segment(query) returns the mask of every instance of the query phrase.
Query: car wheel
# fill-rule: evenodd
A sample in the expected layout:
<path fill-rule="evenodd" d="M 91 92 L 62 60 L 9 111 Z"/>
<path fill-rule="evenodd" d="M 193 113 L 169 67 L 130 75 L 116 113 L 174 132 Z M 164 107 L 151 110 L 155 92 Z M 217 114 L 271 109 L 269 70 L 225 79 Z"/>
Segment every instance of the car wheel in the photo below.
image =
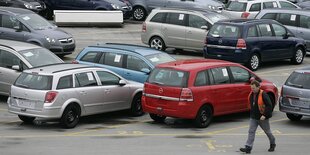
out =
<path fill-rule="evenodd" d="M 134 98 L 131 105 L 131 114 L 134 116 L 142 116 L 144 113 L 142 107 L 141 99 L 142 95 L 141 94 L 137 94 Z"/>
<path fill-rule="evenodd" d="M 22 115 L 18 115 L 18 116 L 20 119 L 21 120 L 26 123 L 30 124 L 31 123 L 34 121 L 35 117 L 24 116 Z"/>
<path fill-rule="evenodd" d="M 297 48 L 297 49 L 294 54 L 295 55 L 291 58 L 291 62 L 294 64 L 301 64 L 303 62 L 304 56 L 304 52 L 301 48 Z"/>
<path fill-rule="evenodd" d="M 143 7 L 139 6 L 138 6 L 134 8 L 133 11 L 133 16 L 134 20 L 141 21 L 143 21 L 146 17 L 146 11 Z"/>
<path fill-rule="evenodd" d="M 211 122 L 213 118 L 213 112 L 211 107 L 209 106 L 204 106 L 200 108 L 198 112 L 194 121 L 196 127 L 200 128 L 204 128 L 208 127 Z"/>
<path fill-rule="evenodd" d="M 247 65 L 247 67 L 253 71 L 257 70 L 260 65 L 260 56 L 259 58 L 258 54 L 254 53 L 255 54 L 252 54 L 249 61 Z"/>
<path fill-rule="evenodd" d="M 77 124 L 79 122 L 80 116 L 80 108 L 78 106 L 74 105 L 69 105 L 64 111 L 64 112 L 61 118 L 60 122 L 62 126 L 62 127 L 67 128 L 74 128 Z"/>
<path fill-rule="evenodd" d="M 155 114 L 149 114 L 152 119 L 156 122 L 159 123 L 163 123 L 166 118 L 166 116 L 159 115 Z"/>
<path fill-rule="evenodd" d="M 164 41 L 159 37 L 152 37 L 149 43 L 149 46 L 152 48 L 154 48 L 158 50 L 165 51 L 166 47 Z"/>
<path fill-rule="evenodd" d="M 292 121 L 300 121 L 303 116 L 301 115 L 294 114 L 286 113 L 287 117 Z"/>

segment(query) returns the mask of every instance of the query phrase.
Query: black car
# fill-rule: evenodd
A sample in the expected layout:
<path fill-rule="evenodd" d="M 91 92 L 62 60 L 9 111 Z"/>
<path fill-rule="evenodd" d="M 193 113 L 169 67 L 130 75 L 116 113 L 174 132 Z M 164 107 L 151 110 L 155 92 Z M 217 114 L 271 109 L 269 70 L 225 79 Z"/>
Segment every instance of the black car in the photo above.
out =
<path fill-rule="evenodd" d="M 132 13 L 132 8 L 130 3 L 124 0 L 40 0 L 43 1 L 46 5 L 47 9 L 47 16 L 50 20 L 51 19 L 53 15 L 53 10 L 122 10 L 124 19 L 127 19 L 131 17 Z"/>
<path fill-rule="evenodd" d="M 23 8 L 28 9 L 37 13 L 43 13 L 46 8 L 45 4 L 43 4 L 45 3 L 39 0 L 0 0 L 0 6 L 12 7 Z"/>
<path fill-rule="evenodd" d="M 295 37 L 292 32 L 285 27 L 280 23 L 276 21 L 268 19 L 263 19 L 259 20 L 255 19 L 249 20 L 243 19 L 220 21 L 214 24 L 207 34 L 206 40 L 206 44 L 204 48 L 204 56 L 207 58 L 213 58 L 231 61 L 245 64 L 250 70 L 257 70 L 262 62 L 284 59 L 290 59 L 293 64 L 302 64 L 306 51 L 306 43 L 303 39 Z"/>

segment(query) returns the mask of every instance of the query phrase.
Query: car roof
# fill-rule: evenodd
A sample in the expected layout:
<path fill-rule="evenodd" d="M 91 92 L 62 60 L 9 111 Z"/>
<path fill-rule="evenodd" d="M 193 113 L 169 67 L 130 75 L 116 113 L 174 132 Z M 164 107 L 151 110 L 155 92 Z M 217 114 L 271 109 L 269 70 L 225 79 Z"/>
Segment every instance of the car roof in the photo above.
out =
<path fill-rule="evenodd" d="M 0 7 L 0 11 L 10 13 L 15 15 L 26 14 L 30 14 L 35 13 L 31 11 L 27 9 L 26 9 L 11 7 Z"/>
<path fill-rule="evenodd" d="M 112 43 L 105 43 L 103 44 L 99 44 L 91 46 L 87 46 L 89 47 L 100 48 L 110 48 L 118 50 L 123 50 L 129 52 L 135 53 L 143 56 L 156 54 L 160 53 L 164 53 L 160 51 L 155 49 L 144 46 L 134 45 L 128 44 Z"/>
<path fill-rule="evenodd" d="M 179 60 L 165 63 L 157 65 L 156 68 L 170 68 L 178 70 L 187 71 L 191 71 L 199 69 L 203 67 L 209 67 L 227 65 L 239 65 L 235 63 L 222 60 L 214 59 L 186 59 L 184 60 Z"/>
<path fill-rule="evenodd" d="M 287 13 L 298 14 L 302 14 L 306 15 L 304 14 L 310 15 L 310 14 L 309 10 L 299 9 L 294 9 L 278 8 L 273 8 L 271 9 L 262 9 L 259 14 L 264 13 Z"/>
<path fill-rule="evenodd" d="M 156 8 L 152 10 L 153 12 L 153 10 L 158 12 L 165 11 L 169 11 L 184 12 L 194 12 L 204 14 L 208 13 L 213 14 L 219 14 L 217 13 L 207 9 L 199 8 L 191 9 L 181 8 L 175 7 L 177 8 L 169 7 L 159 7 L 161 8 Z"/>
<path fill-rule="evenodd" d="M 253 24 L 258 23 L 269 22 L 273 22 L 273 20 L 269 19 L 231 19 L 229 20 L 223 20 L 216 22 L 219 23 L 223 23 L 235 25 L 241 25 L 239 26 L 246 24 Z"/>
<path fill-rule="evenodd" d="M 3 46 L 11 49 L 16 51 L 20 51 L 25 50 L 37 48 L 42 48 L 42 47 L 32 44 L 24 42 L 9 40 L 0 39 L 0 46 Z"/>

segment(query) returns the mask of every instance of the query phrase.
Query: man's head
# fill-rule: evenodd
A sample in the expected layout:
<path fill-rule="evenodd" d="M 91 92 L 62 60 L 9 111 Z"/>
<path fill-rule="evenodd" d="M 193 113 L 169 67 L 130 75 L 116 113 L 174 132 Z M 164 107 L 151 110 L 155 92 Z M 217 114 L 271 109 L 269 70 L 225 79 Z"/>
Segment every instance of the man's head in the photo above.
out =
<path fill-rule="evenodd" d="M 260 89 L 260 83 L 256 80 L 252 80 L 250 84 L 251 88 L 254 93 L 258 93 Z"/>

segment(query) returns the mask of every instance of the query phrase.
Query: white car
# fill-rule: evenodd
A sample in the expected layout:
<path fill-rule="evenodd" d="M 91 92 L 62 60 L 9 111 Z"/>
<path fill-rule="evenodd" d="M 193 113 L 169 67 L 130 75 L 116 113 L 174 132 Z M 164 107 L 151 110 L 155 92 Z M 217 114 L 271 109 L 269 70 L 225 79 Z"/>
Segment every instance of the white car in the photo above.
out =
<path fill-rule="evenodd" d="M 230 0 L 227 4 L 225 10 L 222 11 L 222 14 L 232 19 L 244 18 L 253 19 L 258 14 L 260 10 L 264 9 L 275 8 L 288 8 L 292 9 L 292 8 L 296 9 L 300 9 L 300 7 L 286 0 L 250 0 L 252 1 L 246 0 Z"/>

